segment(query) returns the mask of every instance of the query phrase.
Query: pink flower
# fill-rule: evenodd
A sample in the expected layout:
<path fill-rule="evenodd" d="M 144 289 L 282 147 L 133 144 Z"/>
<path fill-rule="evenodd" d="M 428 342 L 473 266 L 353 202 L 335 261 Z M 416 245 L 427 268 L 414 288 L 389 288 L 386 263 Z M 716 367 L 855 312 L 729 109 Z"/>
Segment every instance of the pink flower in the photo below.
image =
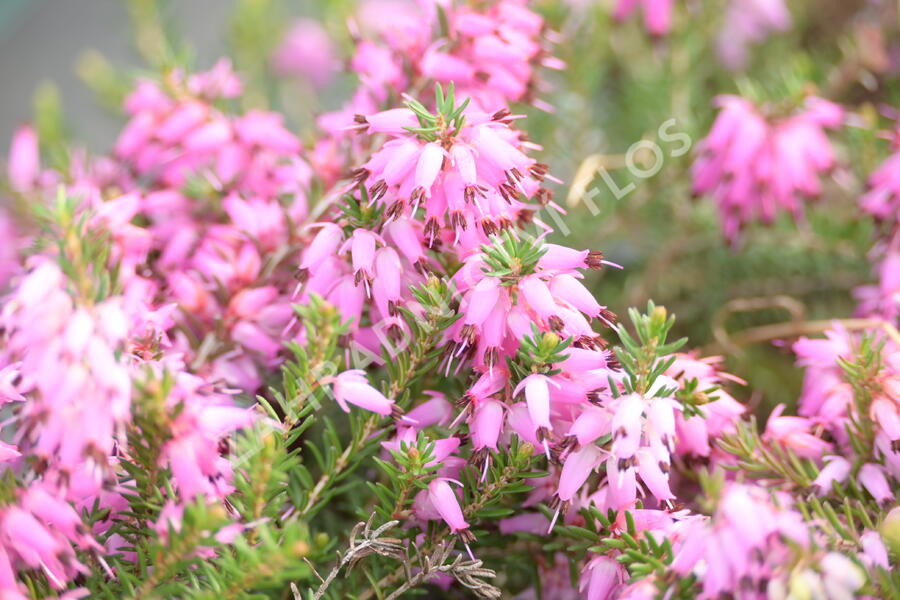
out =
<path fill-rule="evenodd" d="M 235 74 L 230 59 L 221 57 L 209 71 L 197 73 L 190 76 L 187 81 L 187 87 L 191 93 L 209 100 L 214 100 L 220 98 L 232 98 L 241 94 L 243 90 L 242 83 Z"/>
<path fill-rule="evenodd" d="M 826 464 L 820 471 L 814 482 L 821 494 L 828 494 L 831 490 L 834 482 L 842 483 L 846 480 L 850 473 L 851 465 L 847 460 L 839 456 L 827 456 L 823 458 Z"/>
<path fill-rule="evenodd" d="M 789 416 L 781 416 L 786 406 L 780 405 L 773 410 L 766 424 L 766 429 L 763 439 L 776 441 L 794 452 L 799 456 L 805 458 L 819 458 L 830 449 L 831 445 L 815 435 L 809 432 L 813 425 L 810 420 L 803 417 Z"/>
<path fill-rule="evenodd" d="M 586 600 L 608 600 L 613 597 L 613 591 L 619 587 L 626 579 L 624 571 L 620 564 L 613 559 L 605 556 L 594 556 L 584 567 L 581 573 L 579 584 L 579 590 Z"/>
<path fill-rule="evenodd" d="M 887 550 L 879 534 L 874 531 L 866 531 L 860 537 L 860 542 L 863 549 L 861 557 L 863 561 L 871 565 L 885 569 L 890 569 Z"/>
<path fill-rule="evenodd" d="M 448 135 L 443 147 L 405 131 L 393 133 L 394 138 L 385 143 L 354 175 L 358 181 L 366 184 L 371 201 L 382 205 L 391 219 L 405 217 L 426 197 L 424 235 L 430 247 L 446 231 L 452 233 L 455 240 L 466 238 L 465 245 L 477 247 L 489 240 L 489 236 L 514 222 L 526 206 L 520 199 L 521 193 L 530 196 L 539 193 L 540 185 L 546 175 L 546 167 L 527 157 L 522 141 L 509 126 L 506 113 L 485 114 L 477 112 L 470 107 L 464 111 L 468 125 Z M 396 113 L 376 114 L 361 118 L 364 123 L 393 120 Z M 470 224 L 478 229 L 472 232 Z"/>
<path fill-rule="evenodd" d="M 357 369 L 346 371 L 336 376 L 327 378 L 324 383 L 332 383 L 335 400 L 344 412 L 349 412 L 348 403 L 352 404 L 369 411 L 386 416 L 398 413 L 399 408 L 394 405 L 394 401 L 385 397 L 384 395 L 369 384 L 364 371 Z"/>
<path fill-rule="evenodd" d="M 463 535 L 468 534 L 469 523 L 465 519 L 456 495 L 449 484 L 450 480 L 442 478 L 437 478 L 428 483 L 428 497 L 431 503 L 448 526 L 451 532 Z"/>
<path fill-rule="evenodd" d="M 11 185 L 16 191 L 23 192 L 31 190 L 37 181 L 40 171 L 40 159 L 37 135 L 31 126 L 26 125 L 18 128 L 14 135 L 10 149 L 7 172 Z"/>
<path fill-rule="evenodd" d="M 505 405 L 501 402 L 490 398 L 476 403 L 470 427 L 472 438 L 473 449 L 477 451 L 484 448 L 497 451 L 497 443 L 504 424 Z"/>
<path fill-rule="evenodd" d="M 860 303 L 857 312 L 862 315 L 869 316 L 879 316 L 890 322 L 895 322 L 900 316 L 900 235 L 894 234 L 890 239 L 876 246 L 873 250 L 874 271 L 877 281 L 874 285 L 861 286 L 853 291 Z M 900 205 L 897 212 L 900 214 Z"/>
<path fill-rule="evenodd" d="M 180 373 L 167 401 L 171 407 L 182 406 L 171 426 L 173 436 L 165 445 L 162 459 L 168 462 L 179 492 L 188 499 L 202 494 L 210 498 L 223 497 L 230 491 L 231 463 L 220 452 L 220 441 L 233 432 L 250 426 L 256 420 L 252 411 L 235 406 L 227 396 L 210 393 L 202 379 L 186 373 Z"/>
<path fill-rule="evenodd" d="M 304 274 L 304 278 L 311 274 L 315 274 L 320 266 L 324 263 L 326 259 L 336 254 L 340 246 L 343 239 L 343 233 L 340 227 L 333 223 L 318 223 L 319 231 L 309 244 L 304 253 L 300 265 L 300 271 Z"/>
<path fill-rule="evenodd" d="M 381 314 L 386 317 L 395 315 L 400 304 L 402 295 L 403 266 L 397 253 L 391 246 L 377 250 L 374 263 L 376 277 L 372 288 L 374 298 Z"/>
<path fill-rule="evenodd" d="M 513 395 L 517 395 L 524 390 L 528 411 L 532 421 L 538 429 L 552 430 L 552 425 L 550 421 L 550 384 L 559 389 L 560 384 L 541 374 L 532 374 L 523 379 L 515 388 Z"/>
<path fill-rule="evenodd" d="M 841 107 L 811 96 L 801 112 L 781 118 L 768 117 L 748 100 L 735 96 L 720 96 L 716 102 L 722 109 L 708 136 L 699 144 L 699 157 L 692 168 L 695 194 L 712 194 L 718 205 L 725 238 L 735 243 L 741 228 L 755 218 L 771 224 L 780 210 L 788 211 L 797 221 L 803 217 L 803 197 L 817 197 L 821 192 L 820 176 L 834 167 L 836 160 L 824 129 L 838 127 L 844 118 Z"/>
<path fill-rule="evenodd" d="M 650 34 L 660 36 L 668 34 L 671 27 L 672 13 L 675 0 L 618 0 L 614 12 L 614 17 L 619 20 L 623 20 L 629 17 L 640 5 L 644 15 L 645 26 Z"/>
<path fill-rule="evenodd" d="M 274 67 L 281 75 L 296 75 L 305 78 L 316 88 L 323 88 L 330 82 L 340 67 L 333 41 L 319 22 L 311 19 L 298 19 L 291 26 L 273 57 Z"/>
<path fill-rule="evenodd" d="M 560 477 L 559 488 L 557 492 L 559 499 L 564 502 L 569 502 L 581 488 L 591 473 L 598 467 L 602 460 L 603 454 L 595 444 L 589 444 L 573 452 L 565 459 Z"/>
<path fill-rule="evenodd" d="M 378 241 L 378 236 L 374 233 L 364 229 L 358 229 L 354 231 L 352 238 L 345 243 L 344 249 L 349 247 L 351 255 L 356 285 L 363 281 L 366 286 L 367 294 L 375 273 L 374 265 L 376 248 Z"/>
<path fill-rule="evenodd" d="M 791 25 L 791 16 L 784 0 L 730 0 L 725 13 L 725 21 L 718 35 L 716 43 L 719 58 L 728 69 L 735 70 L 742 70 L 748 62 L 748 45 L 762 43 L 770 32 L 786 31 Z"/>
<path fill-rule="evenodd" d="M 872 463 L 868 463 L 863 465 L 860 469 L 858 477 L 859 482 L 880 504 L 895 498 L 894 492 L 887 480 L 883 467 Z"/>
<path fill-rule="evenodd" d="M 710 519 L 700 518 L 686 522 L 679 531 L 680 543 L 676 546 L 672 569 L 681 576 L 694 572 L 702 583 L 702 598 L 714 598 L 741 588 L 743 581 L 753 580 L 763 585 L 772 580 L 782 581 L 787 578 L 794 549 L 807 547 L 810 533 L 800 514 L 791 509 L 789 497 L 780 494 L 775 504 L 771 500 L 767 489 L 731 483 L 725 488 L 714 516 Z"/>

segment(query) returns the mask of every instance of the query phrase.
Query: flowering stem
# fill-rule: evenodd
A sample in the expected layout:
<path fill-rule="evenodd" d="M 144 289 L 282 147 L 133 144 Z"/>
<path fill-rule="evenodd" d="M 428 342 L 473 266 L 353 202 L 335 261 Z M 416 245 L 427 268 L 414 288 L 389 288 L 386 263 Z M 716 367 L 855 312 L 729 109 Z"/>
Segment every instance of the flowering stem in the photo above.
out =
<path fill-rule="evenodd" d="M 320 497 L 337 478 L 344 474 L 351 460 L 370 439 L 373 434 L 382 423 L 382 415 L 372 414 L 365 421 L 360 431 L 337 459 L 333 470 L 322 474 L 310 493 L 306 505 L 300 512 L 300 516 L 306 516 L 317 504 Z M 435 313 L 428 313 L 426 334 L 419 336 L 410 352 L 409 364 L 405 370 L 391 382 L 387 396 L 394 399 L 402 392 L 408 388 L 417 375 L 418 369 L 426 360 L 430 351 L 439 340 L 442 330 L 438 327 L 440 315 Z"/>
<path fill-rule="evenodd" d="M 475 515 L 510 483 L 515 480 L 520 468 L 512 461 L 506 465 L 497 479 L 485 486 L 476 499 L 466 505 L 463 512 L 467 520 Z M 376 594 L 375 590 L 383 590 L 403 580 L 408 572 L 408 565 L 404 564 L 377 582 L 374 587 L 366 590 L 359 596 L 359 600 L 368 600 Z M 429 564 L 442 563 L 441 557 L 446 558 L 447 553 L 453 546 L 448 546 L 444 541 L 449 531 L 445 529 L 434 538 L 428 551 L 423 553 L 428 555 L 427 561 Z M 422 576 L 409 581 L 399 588 L 389 597 L 394 598 L 418 584 L 425 583 L 427 579 L 423 569 Z M 436 568 L 432 571 L 440 570 Z"/>

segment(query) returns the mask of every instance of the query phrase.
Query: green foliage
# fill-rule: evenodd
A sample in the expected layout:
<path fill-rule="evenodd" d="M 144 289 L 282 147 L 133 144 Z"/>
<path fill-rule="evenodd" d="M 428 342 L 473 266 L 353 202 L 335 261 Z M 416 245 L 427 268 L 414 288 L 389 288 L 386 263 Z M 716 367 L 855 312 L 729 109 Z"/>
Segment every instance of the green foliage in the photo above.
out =
<path fill-rule="evenodd" d="M 675 359 L 672 355 L 686 344 L 688 339 L 684 338 L 666 344 L 668 335 L 676 319 L 668 315 L 665 308 L 650 301 L 645 314 L 641 314 L 635 309 L 629 309 L 629 315 L 637 335 L 637 339 L 633 338 L 623 326 L 619 326 L 617 331 L 623 346 L 615 348 L 615 353 L 627 376 L 623 382 L 626 391 L 630 393 L 647 394 L 652 388 L 657 379 L 661 375 L 671 366 Z M 660 388 L 654 391 L 654 396 L 670 396 L 676 390 L 668 388 Z"/>
<path fill-rule="evenodd" d="M 189 45 L 183 40 L 176 26 L 170 0 L 127 0 L 126 4 L 131 20 L 136 48 L 141 57 L 147 64 L 160 71 L 164 72 L 187 62 L 191 52 Z"/>
<path fill-rule="evenodd" d="M 417 491 L 426 489 L 429 482 L 433 479 L 435 472 L 441 465 L 434 457 L 435 443 L 427 438 L 424 432 L 419 431 L 414 445 L 401 441 L 399 450 L 390 452 L 393 461 L 387 461 L 377 458 L 373 459 L 387 478 L 387 484 L 379 482 L 366 482 L 369 488 L 380 503 L 375 508 L 376 514 L 384 520 L 399 519 L 410 516 L 409 508 Z"/>
<path fill-rule="evenodd" d="M 39 141 L 42 154 L 48 161 L 50 166 L 58 169 L 62 172 L 67 172 L 70 160 L 68 130 L 65 121 L 59 89 L 54 83 L 44 82 L 36 89 L 33 100 L 34 124 Z"/>
<path fill-rule="evenodd" d="M 535 325 L 532 325 L 534 335 L 523 338 L 520 342 L 515 361 L 510 360 L 509 363 L 514 372 L 522 378 L 532 373 L 541 373 L 551 376 L 561 372 L 558 368 L 554 369 L 553 365 L 564 361 L 568 355 L 564 352 L 572 343 L 572 338 L 562 339 L 557 334 L 550 332 L 540 332 Z"/>
<path fill-rule="evenodd" d="M 546 247 L 540 242 L 523 234 L 516 237 L 510 231 L 506 230 L 499 235 L 491 236 L 492 244 L 482 246 L 485 266 L 484 271 L 487 276 L 500 279 L 502 284 L 506 286 L 514 285 L 519 279 L 536 271 L 538 261 L 546 252 Z"/>
<path fill-rule="evenodd" d="M 72 295 L 87 304 L 95 304 L 119 292 L 118 274 L 119 265 L 110 260 L 109 234 L 106 230 L 90 225 L 91 213 L 81 210 L 80 202 L 68 194 L 64 186 L 58 186 L 55 203 L 49 205 L 34 203 L 30 207 L 41 230 L 41 235 L 33 241 L 33 250 L 37 252 L 46 250 L 48 246 L 55 246 L 55 254 L 60 267 L 70 283 Z"/>
<path fill-rule="evenodd" d="M 405 102 L 406 106 L 415 113 L 420 125 L 418 128 L 404 128 L 412 133 L 416 134 L 422 139 L 430 142 L 457 135 L 466 122 L 463 112 L 470 102 L 469 98 L 464 99 L 457 107 L 455 97 L 455 85 L 451 82 L 447 89 L 446 96 L 440 83 L 435 85 L 435 100 L 438 114 L 434 114 L 421 103 L 413 98 L 407 98 Z"/>
<path fill-rule="evenodd" d="M 270 106 L 275 98 L 274 75 L 270 68 L 271 58 L 284 31 L 286 22 L 281 3 L 276 0 L 239 0 L 235 5 L 229 35 L 229 41 L 236 68 L 243 74 L 248 85 L 247 92 L 241 97 L 245 108 L 264 108 Z"/>
<path fill-rule="evenodd" d="M 371 203 L 366 186 L 360 184 L 359 188 L 360 199 L 356 199 L 352 194 L 345 195 L 343 203 L 340 208 L 343 218 L 346 222 L 345 230 L 349 233 L 358 228 L 376 230 L 383 224 L 385 208 L 383 204 Z"/>

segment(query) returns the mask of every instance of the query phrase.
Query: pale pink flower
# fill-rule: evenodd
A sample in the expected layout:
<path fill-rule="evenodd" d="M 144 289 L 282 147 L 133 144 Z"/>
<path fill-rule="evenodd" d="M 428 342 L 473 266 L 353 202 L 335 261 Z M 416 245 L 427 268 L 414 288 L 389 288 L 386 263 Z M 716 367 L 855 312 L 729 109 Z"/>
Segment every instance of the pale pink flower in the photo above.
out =
<path fill-rule="evenodd" d="M 601 463 L 604 455 L 595 444 L 588 444 L 568 455 L 564 461 L 557 493 L 560 500 L 568 503 L 582 487 L 590 475 Z"/>
<path fill-rule="evenodd" d="M 292 24 L 274 55 L 273 60 L 276 71 L 283 75 L 299 76 L 305 78 L 316 88 L 323 88 L 331 81 L 340 67 L 333 41 L 319 22 L 312 19 L 298 19 Z"/>
<path fill-rule="evenodd" d="M 467 537 L 472 536 L 468 532 L 469 524 L 466 520 L 460 507 L 459 501 L 448 480 L 443 478 L 436 478 L 428 484 L 428 497 L 430 501 L 452 532 Z"/>
<path fill-rule="evenodd" d="M 810 533 L 800 514 L 794 511 L 787 496 L 781 494 L 774 503 L 766 489 L 731 483 L 723 491 L 717 510 L 712 518 L 688 521 L 679 530 L 680 543 L 676 546 L 672 569 L 681 576 L 694 572 L 702 584 L 701 598 L 715 598 L 742 588 L 744 581 L 754 581 L 764 586 L 769 581 L 783 582 L 788 576 L 794 549 L 808 546 Z"/>
<path fill-rule="evenodd" d="M 888 481 L 882 466 L 871 463 L 866 463 L 860 469 L 858 479 L 860 484 L 864 488 L 880 503 L 882 503 L 895 498 L 894 491 Z"/>
<path fill-rule="evenodd" d="M 550 384 L 559 389 L 560 384 L 543 374 L 532 374 L 522 380 L 515 388 L 513 395 L 517 395 L 524 390 L 526 402 L 531 419 L 538 429 L 552 430 L 552 425 L 550 419 Z"/>
<path fill-rule="evenodd" d="M 730 0 L 725 13 L 725 20 L 716 40 L 717 51 L 720 59 L 726 67 L 732 70 L 742 70 L 747 64 L 750 45 L 762 43 L 771 32 L 786 31 L 791 25 L 791 16 L 784 0 Z"/>
<path fill-rule="evenodd" d="M 869 530 L 863 533 L 860 537 L 860 541 L 863 551 L 861 555 L 862 560 L 870 565 L 886 569 L 890 569 L 890 567 L 887 550 L 880 536 L 877 532 Z"/>
<path fill-rule="evenodd" d="M 387 415 L 397 414 L 399 408 L 395 406 L 394 401 L 386 397 L 380 392 L 369 384 L 364 371 L 357 369 L 353 369 L 339 374 L 333 377 L 326 378 L 323 383 L 332 383 L 335 400 L 344 412 L 349 412 L 348 403 L 378 414 Z"/>
<path fill-rule="evenodd" d="M 31 126 L 25 125 L 18 128 L 15 133 L 11 144 L 7 166 L 7 175 L 12 186 L 16 191 L 23 192 L 31 190 L 37 182 L 40 172 L 40 158 L 37 134 Z"/>
<path fill-rule="evenodd" d="M 850 473 L 851 465 L 847 460 L 839 456 L 825 456 L 824 460 L 826 464 L 820 471 L 814 482 L 821 494 L 828 494 L 831 490 L 834 482 L 842 483 L 846 480 Z"/>
<path fill-rule="evenodd" d="M 800 457 L 818 459 L 831 448 L 830 444 L 811 432 L 813 425 L 810 419 L 794 416 L 784 416 L 785 405 L 779 405 L 774 409 L 767 422 L 763 438 L 768 441 L 774 441 L 793 451 Z"/>
<path fill-rule="evenodd" d="M 613 597 L 613 593 L 627 578 L 623 568 L 617 561 L 606 556 L 596 556 L 589 560 L 582 570 L 579 582 L 579 590 L 586 600 L 608 600 Z"/>

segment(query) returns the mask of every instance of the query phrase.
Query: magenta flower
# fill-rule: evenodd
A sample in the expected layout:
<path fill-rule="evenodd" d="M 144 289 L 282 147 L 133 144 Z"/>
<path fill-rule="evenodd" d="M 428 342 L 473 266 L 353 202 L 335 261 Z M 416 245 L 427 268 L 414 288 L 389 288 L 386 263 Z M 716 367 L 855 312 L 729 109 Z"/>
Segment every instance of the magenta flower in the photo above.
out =
<path fill-rule="evenodd" d="M 771 223 L 780 211 L 788 211 L 797 221 L 803 217 L 803 199 L 817 197 L 821 192 L 821 175 L 835 167 L 836 160 L 825 130 L 838 128 L 843 121 L 843 108 L 820 98 L 809 98 L 803 110 L 793 115 L 777 118 L 768 116 L 748 100 L 735 96 L 720 96 L 715 103 L 722 109 L 710 133 L 699 145 L 699 157 L 693 167 L 694 191 L 698 194 L 710 194 L 717 202 L 724 235 L 730 242 L 736 243 L 740 230 L 753 219 Z"/>

